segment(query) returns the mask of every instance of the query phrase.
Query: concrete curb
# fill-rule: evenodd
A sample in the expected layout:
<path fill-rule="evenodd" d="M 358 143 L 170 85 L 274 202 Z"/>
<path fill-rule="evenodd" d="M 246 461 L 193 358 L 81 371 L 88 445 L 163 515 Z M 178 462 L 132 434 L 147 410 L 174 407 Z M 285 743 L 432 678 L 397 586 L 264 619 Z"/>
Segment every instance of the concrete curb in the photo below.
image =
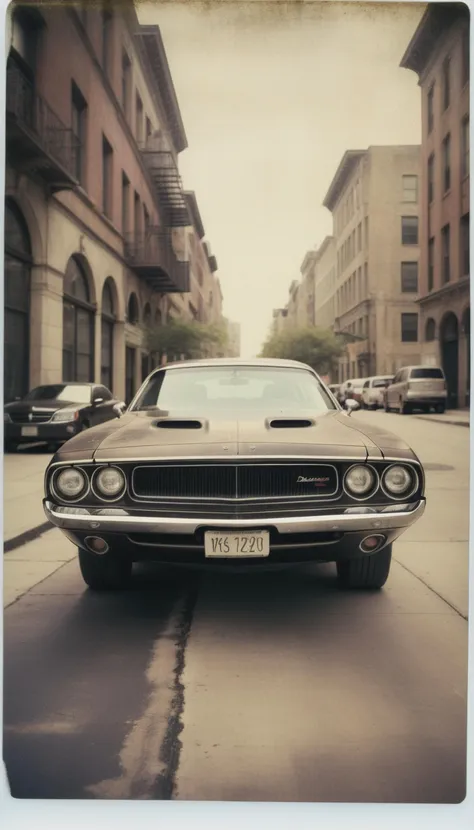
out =
<path fill-rule="evenodd" d="M 48 531 L 53 529 L 55 526 L 48 521 L 47 521 L 8 540 L 4 541 L 4 554 L 11 552 L 25 544 L 35 540 Z"/>
<path fill-rule="evenodd" d="M 441 424 L 453 425 L 470 428 L 470 421 L 465 422 L 456 420 L 444 420 L 432 418 L 428 417 L 430 416 L 417 415 L 413 417 L 423 420 L 428 421 L 432 423 Z"/>

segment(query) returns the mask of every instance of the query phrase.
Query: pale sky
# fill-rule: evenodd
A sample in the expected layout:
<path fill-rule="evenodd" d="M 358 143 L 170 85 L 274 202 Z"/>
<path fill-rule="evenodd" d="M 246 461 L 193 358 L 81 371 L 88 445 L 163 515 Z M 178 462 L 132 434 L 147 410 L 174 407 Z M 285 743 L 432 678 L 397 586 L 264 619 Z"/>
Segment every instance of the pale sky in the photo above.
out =
<path fill-rule="evenodd" d="M 423 4 L 373 4 L 328 2 L 282 3 L 261 0 L 205 2 L 154 1 L 138 7 L 140 23 L 160 25 L 189 145 L 180 156 L 180 169 L 185 189 L 195 190 L 206 234 L 218 262 L 226 316 L 242 324 L 242 357 L 256 355 L 269 330 L 273 308 L 285 305 L 291 280 L 300 278 L 300 267 L 306 252 L 321 243 L 332 230 L 332 215 L 321 205 L 344 151 L 382 144 L 418 144 L 421 139 L 421 100 L 416 75 L 398 65 L 425 8 Z"/>

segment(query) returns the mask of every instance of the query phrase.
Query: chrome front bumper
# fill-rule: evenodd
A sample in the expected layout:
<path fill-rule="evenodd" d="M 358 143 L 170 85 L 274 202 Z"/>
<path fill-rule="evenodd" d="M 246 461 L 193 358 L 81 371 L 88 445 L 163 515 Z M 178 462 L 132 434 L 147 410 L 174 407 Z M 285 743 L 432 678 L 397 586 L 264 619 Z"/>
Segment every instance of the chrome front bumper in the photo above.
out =
<path fill-rule="evenodd" d="M 196 517 L 192 518 L 145 517 L 135 515 L 122 508 L 88 508 L 69 506 L 58 506 L 45 498 L 43 505 L 47 519 L 60 529 L 73 531 L 77 533 L 95 531 L 129 534 L 134 533 L 193 534 L 200 528 L 229 528 L 242 529 L 274 527 L 282 534 L 304 533 L 313 531 L 328 532 L 352 532 L 377 530 L 406 529 L 423 515 L 426 503 L 424 498 L 417 503 L 412 510 L 396 510 L 395 504 L 393 512 L 362 513 L 344 513 L 328 516 L 281 517 L 257 519 L 224 519 Z"/>

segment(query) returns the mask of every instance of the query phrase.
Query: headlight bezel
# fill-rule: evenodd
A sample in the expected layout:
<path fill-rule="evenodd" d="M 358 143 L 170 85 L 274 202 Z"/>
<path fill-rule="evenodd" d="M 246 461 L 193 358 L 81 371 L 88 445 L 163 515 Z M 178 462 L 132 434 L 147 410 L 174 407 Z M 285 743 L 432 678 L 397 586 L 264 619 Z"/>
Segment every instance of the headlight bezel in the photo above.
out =
<path fill-rule="evenodd" d="M 381 489 L 385 496 L 391 500 L 399 502 L 405 501 L 413 496 L 415 492 L 419 489 L 420 483 L 420 477 L 415 467 L 411 465 L 401 462 L 393 462 L 387 467 L 383 471 L 380 482 Z M 399 467 L 407 471 L 411 477 L 412 481 L 412 486 L 399 495 L 392 493 L 386 484 L 386 477 L 389 471 L 395 467 Z"/>
<path fill-rule="evenodd" d="M 109 464 L 101 466 L 94 471 L 91 478 L 91 490 L 96 499 L 104 503 L 114 503 L 121 500 L 127 491 L 127 478 L 125 473 L 121 468 L 116 465 Z M 104 471 L 116 470 L 123 477 L 123 486 L 116 496 L 108 496 L 101 491 L 96 482 L 99 475 Z"/>
<path fill-rule="evenodd" d="M 77 503 L 87 497 L 90 491 L 90 479 L 86 471 L 79 465 L 69 465 L 58 467 L 53 473 L 50 480 L 49 485 L 52 495 L 60 501 L 70 504 Z M 61 492 L 57 485 L 57 478 L 66 471 L 80 472 L 84 479 L 85 484 L 83 488 L 77 496 L 71 498 Z"/>
<path fill-rule="evenodd" d="M 360 462 L 358 462 L 351 465 L 345 472 L 342 480 L 344 493 L 350 498 L 359 502 L 366 501 L 375 496 L 379 489 L 380 483 L 380 476 L 377 469 L 373 465 Z M 374 478 L 372 487 L 363 495 L 358 495 L 352 492 L 351 489 L 347 486 L 346 481 L 347 477 L 351 471 L 358 467 L 371 472 Z"/>

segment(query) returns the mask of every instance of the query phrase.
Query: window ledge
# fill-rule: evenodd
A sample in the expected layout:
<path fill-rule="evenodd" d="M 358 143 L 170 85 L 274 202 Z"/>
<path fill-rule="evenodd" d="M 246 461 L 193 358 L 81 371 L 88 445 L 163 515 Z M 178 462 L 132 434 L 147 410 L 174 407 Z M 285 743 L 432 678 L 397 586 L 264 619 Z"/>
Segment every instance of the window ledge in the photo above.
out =
<path fill-rule="evenodd" d="M 444 192 L 442 198 L 443 200 L 450 196 L 451 194 L 451 188 L 450 188 Z"/>

